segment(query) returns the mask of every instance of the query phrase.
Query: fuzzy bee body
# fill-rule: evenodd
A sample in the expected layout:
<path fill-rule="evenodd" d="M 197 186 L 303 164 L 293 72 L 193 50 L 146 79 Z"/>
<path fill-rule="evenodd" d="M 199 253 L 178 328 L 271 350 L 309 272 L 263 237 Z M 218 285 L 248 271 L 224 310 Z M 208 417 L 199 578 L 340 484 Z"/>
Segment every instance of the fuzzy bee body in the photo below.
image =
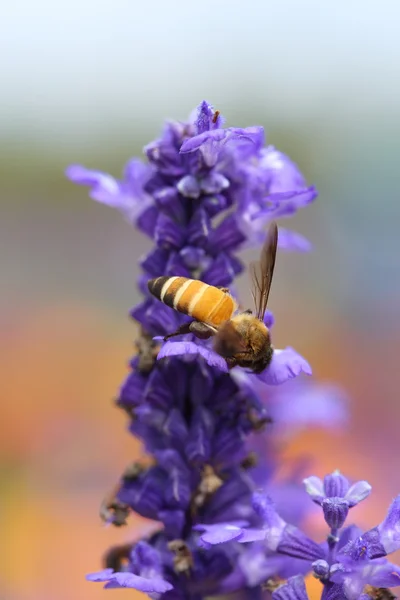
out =
<path fill-rule="evenodd" d="M 214 350 L 226 360 L 230 368 L 238 365 L 250 369 L 256 373 L 260 373 L 271 363 L 273 352 L 269 332 L 264 320 L 274 268 L 278 237 L 277 224 L 272 223 L 262 250 L 260 261 L 252 265 L 253 294 L 256 309 L 254 316 L 251 310 L 236 314 L 238 306 L 228 289 L 215 287 L 198 280 L 175 276 L 168 277 L 162 276 L 148 281 L 148 287 L 151 294 L 168 306 L 195 319 L 190 323 L 185 323 L 175 332 L 165 336 L 164 340 L 177 335 L 192 333 L 202 340 L 214 336 Z"/>
<path fill-rule="evenodd" d="M 149 281 L 148 286 L 151 293 L 165 304 L 178 311 L 192 317 L 196 320 L 217 327 L 225 321 L 229 321 L 237 308 L 237 304 L 230 294 L 216 287 L 207 284 L 199 280 L 190 279 L 182 277 L 175 277 L 161 277 Z"/>

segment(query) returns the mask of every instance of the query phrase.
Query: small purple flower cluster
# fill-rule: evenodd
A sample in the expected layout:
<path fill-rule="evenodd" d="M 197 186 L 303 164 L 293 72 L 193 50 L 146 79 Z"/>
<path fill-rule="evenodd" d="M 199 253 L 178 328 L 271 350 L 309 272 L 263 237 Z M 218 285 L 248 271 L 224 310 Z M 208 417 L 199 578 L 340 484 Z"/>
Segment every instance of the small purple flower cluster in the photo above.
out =
<path fill-rule="evenodd" d="M 199 279 L 214 286 L 230 288 L 243 267 L 236 254 L 241 248 L 263 244 L 269 220 L 289 216 L 316 198 L 315 188 L 307 186 L 296 165 L 270 145 L 265 147 L 262 127 L 225 128 L 220 113 L 204 101 L 186 122 L 168 122 L 160 138 L 145 148 L 147 163 L 133 158 L 126 167 L 122 181 L 75 164 L 66 173 L 73 182 L 90 186 L 92 199 L 119 209 L 128 220 L 155 242 L 155 247 L 142 259 L 139 286 L 145 298 L 130 314 L 141 325 L 130 373 L 120 390 L 117 403 L 129 417 L 129 431 L 141 440 L 149 457 L 146 463 L 134 463 L 123 473 L 113 493 L 102 503 L 102 519 L 117 526 L 125 524 L 131 510 L 161 525 L 146 539 L 109 550 L 104 570 L 87 576 L 89 580 L 104 582 L 106 588 L 127 587 L 138 589 L 156 598 L 199 600 L 208 596 L 240 591 L 245 595 L 261 594 L 262 583 L 278 575 L 289 579 L 314 567 L 325 587 L 341 585 L 345 590 L 345 580 L 337 583 L 339 569 L 331 571 L 336 563 L 351 569 L 355 558 L 344 563 L 337 536 L 350 507 L 359 501 L 367 489 L 363 483 L 333 494 L 327 482 L 324 489 L 311 477 L 308 484 L 332 529 L 332 540 L 326 549 L 306 540 L 295 527 L 304 511 L 304 499 L 293 493 L 293 481 L 287 481 L 278 486 L 270 480 L 277 465 L 271 439 L 256 435 L 270 419 L 268 405 L 279 427 L 303 426 L 308 423 L 342 422 L 345 414 L 336 390 L 290 380 L 302 373 L 311 374 L 309 363 L 291 348 L 275 350 L 270 366 L 258 377 L 239 368 L 228 371 L 225 361 L 210 349 L 209 344 L 190 337 L 161 345 L 158 339 L 185 323 L 189 318 L 162 304 L 148 293 L 147 280 L 161 276 L 180 276 Z M 279 227 L 279 248 L 307 251 L 310 245 L 303 237 Z M 276 598 L 303 594 L 303 582 L 294 578 L 274 592 Z M 292 525 L 287 525 L 264 496 L 254 496 L 256 487 L 273 496 L 279 511 Z M 296 403 L 303 407 L 301 417 L 293 424 L 293 410 L 281 408 Z M 270 329 L 274 318 L 267 311 L 266 322 Z M 254 451 L 260 455 L 256 466 Z M 241 542 L 257 540 L 244 546 Z"/>
<path fill-rule="evenodd" d="M 366 481 L 360 481 L 350 485 L 349 480 L 337 471 L 322 479 L 312 476 L 304 480 L 306 490 L 311 499 L 322 508 L 324 519 L 330 530 L 324 543 L 316 543 L 295 526 L 286 522 L 278 513 L 270 497 L 262 493 L 253 493 L 253 509 L 263 522 L 261 527 L 254 528 L 240 524 L 228 522 L 210 525 L 200 524 L 195 527 L 201 533 L 200 542 L 203 547 L 212 547 L 227 542 L 253 545 L 266 554 L 270 552 L 299 561 L 298 573 L 282 585 L 277 584 L 272 596 L 274 600 L 306 600 L 307 596 L 303 580 L 299 574 L 310 572 L 323 584 L 322 600 L 368 600 L 372 597 L 379 598 L 385 588 L 386 598 L 393 597 L 387 588 L 400 586 L 400 567 L 389 562 L 386 556 L 400 548 L 400 495 L 393 501 L 383 522 L 366 533 L 354 525 L 344 527 L 350 509 L 366 498 L 372 489 Z"/>

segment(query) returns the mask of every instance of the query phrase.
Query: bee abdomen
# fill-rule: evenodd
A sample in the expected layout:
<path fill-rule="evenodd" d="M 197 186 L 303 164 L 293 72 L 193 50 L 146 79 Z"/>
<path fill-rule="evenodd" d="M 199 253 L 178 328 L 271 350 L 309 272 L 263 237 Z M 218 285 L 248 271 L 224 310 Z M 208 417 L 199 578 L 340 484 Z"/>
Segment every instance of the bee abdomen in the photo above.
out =
<path fill-rule="evenodd" d="M 231 296 L 217 288 L 209 285 L 201 281 L 180 277 L 159 277 L 148 282 L 148 288 L 151 293 L 165 304 L 178 311 L 188 315 L 199 321 L 218 325 L 223 321 L 229 319 L 236 308 L 236 304 Z"/>
<path fill-rule="evenodd" d="M 148 286 L 150 293 L 160 300 L 165 304 L 175 309 L 174 303 L 177 291 L 186 282 L 190 281 L 189 279 L 182 277 L 172 277 L 162 276 L 148 281 Z"/>

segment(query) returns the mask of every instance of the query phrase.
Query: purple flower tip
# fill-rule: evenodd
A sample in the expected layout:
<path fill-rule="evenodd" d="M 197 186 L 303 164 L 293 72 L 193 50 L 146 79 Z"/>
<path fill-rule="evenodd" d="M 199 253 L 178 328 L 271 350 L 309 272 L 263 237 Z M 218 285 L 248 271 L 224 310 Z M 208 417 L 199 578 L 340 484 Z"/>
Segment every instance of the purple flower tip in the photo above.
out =
<path fill-rule="evenodd" d="M 291 347 L 288 347 L 283 350 L 274 350 L 272 360 L 267 369 L 257 376 L 260 380 L 269 385 L 279 385 L 298 376 L 302 372 L 308 375 L 312 375 L 312 369 L 308 362 Z"/>
<path fill-rule="evenodd" d="M 347 517 L 349 509 L 349 504 L 345 499 L 339 498 L 325 498 L 322 502 L 322 506 L 325 520 L 331 529 L 340 529 L 343 525 Z"/>
<path fill-rule="evenodd" d="M 147 578 L 128 572 L 114 572 L 113 569 L 103 569 L 105 570 L 95 573 L 87 574 L 86 579 L 89 581 L 102 582 L 106 582 L 104 587 L 108 589 L 113 588 L 119 588 L 126 587 L 133 588 L 146 593 L 164 593 L 172 589 L 173 587 L 170 583 L 158 577 Z"/>
<path fill-rule="evenodd" d="M 348 479 L 342 475 L 339 471 L 335 471 L 331 474 L 326 476 L 323 482 L 320 478 L 313 476 L 304 479 L 304 484 L 307 492 L 315 503 L 322 505 L 325 500 L 329 498 L 334 499 L 340 498 L 345 500 L 349 508 L 353 507 L 367 497 L 372 489 L 369 483 L 365 481 L 359 481 L 350 486 Z"/>

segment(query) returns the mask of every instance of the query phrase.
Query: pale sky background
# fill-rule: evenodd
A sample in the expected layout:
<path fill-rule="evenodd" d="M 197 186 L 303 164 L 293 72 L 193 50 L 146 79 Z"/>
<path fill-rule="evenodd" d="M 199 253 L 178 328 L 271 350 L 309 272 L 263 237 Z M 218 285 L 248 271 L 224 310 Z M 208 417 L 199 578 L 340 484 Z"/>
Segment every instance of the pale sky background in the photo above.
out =
<path fill-rule="evenodd" d="M 81 129 L 108 128 L 111 122 L 126 119 L 142 124 L 157 123 L 167 115 L 186 115 L 188 109 L 206 95 L 214 104 L 223 104 L 225 112 L 245 101 L 247 109 L 266 107 L 289 118 L 325 117 L 326 103 L 333 108 L 332 120 L 348 119 L 366 112 L 398 112 L 400 97 L 400 3 L 395 0 L 282 0 L 278 1 L 264 0 L 204 0 L 197 2 L 178 0 L 137 2 L 133 0 L 72 0 L 54 3 L 47 0 L 17 0 L 2 5 L 0 28 L 1 91 L 0 98 L 0 134 L 22 133 L 30 137 L 53 137 L 73 135 Z"/>

